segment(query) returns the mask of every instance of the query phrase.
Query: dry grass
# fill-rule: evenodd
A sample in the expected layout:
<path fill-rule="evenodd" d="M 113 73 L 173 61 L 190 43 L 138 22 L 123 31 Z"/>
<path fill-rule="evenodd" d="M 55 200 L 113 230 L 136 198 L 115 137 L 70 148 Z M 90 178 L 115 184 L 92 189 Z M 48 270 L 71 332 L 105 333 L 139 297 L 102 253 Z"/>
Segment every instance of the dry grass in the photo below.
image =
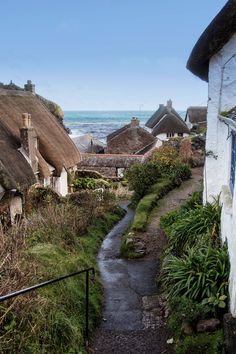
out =
<path fill-rule="evenodd" d="M 70 201 L 66 200 L 55 204 L 51 202 L 34 212 L 20 223 L 5 231 L 0 227 L 0 291 L 1 295 L 30 286 L 44 280 L 91 266 L 96 266 L 96 252 L 100 244 L 104 230 L 104 225 L 102 225 L 102 233 L 95 234 L 92 241 L 86 234 L 88 228 L 97 218 L 101 216 L 113 205 L 114 209 L 114 202 L 106 196 L 102 199 L 93 195 L 74 196 Z M 84 294 L 84 280 L 77 278 L 57 286 L 53 286 L 18 297 L 0 304 L 0 353 L 13 353 L 17 352 L 28 353 L 67 353 L 72 348 L 83 346 L 84 317 L 80 314 L 84 312 L 83 298 Z M 101 301 L 101 285 L 98 281 L 93 290 L 91 310 L 95 319 L 98 315 Z M 76 311 L 79 318 L 74 318 Z"/>

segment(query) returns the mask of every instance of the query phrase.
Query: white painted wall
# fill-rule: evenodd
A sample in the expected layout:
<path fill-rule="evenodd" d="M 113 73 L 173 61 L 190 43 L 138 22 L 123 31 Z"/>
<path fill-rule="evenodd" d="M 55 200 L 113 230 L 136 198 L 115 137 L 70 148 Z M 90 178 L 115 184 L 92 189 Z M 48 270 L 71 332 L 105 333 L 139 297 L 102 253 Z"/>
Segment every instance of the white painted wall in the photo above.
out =
<path fill-rule="evenodd" d="M 185 122 L 187 126 L 189 129 L 190 131 L 192 129 L 193 125 L 190 121 L 189 116 L 189 114 L 187 114 L 187 117 Z"/>
<path fill-rule="evenodd" d="M 156 137 L 162 141 L 166 141 L 170 139 L 171 139 L 169 136 L 168 138 L 166 133 L 161 133 L 163 134 L 158 134 Z M 177 137 L 179 137 L 178 134 L 179 133 L 174 133 L 174 136 L 172 138 Z M 187 137 L 190 135 L 185 133 L 184 132 L 183 137 Z"/>
<path fill-rule="evenodd" d="M 10 213 L 11 223 L 13 224 L 15 220 L 15 216 L 18 214 L 22 215 L 23 210 L 22 205 L 22 198 L 19 196 L 14 196 L 10 201 Z"/>
<path fill-rule="evenodd" d="M 223 111 L 227 111 L 236 105 L 236 33 L 225 46 L 215 55 L 211 58 L 209 68 L 209 91 L 208 106 L 206 151 L 208 155 L 210 150 L 213 153 L 206 157 L 205 163 L 204 180 L 204 202 L 208 201 L 211 202 L 213 198 L 221 193 L 222 210 L 221 221 L 221 235 L 223 241 L 227 240 L 231 266 L 230 275 L 230 309 L 233 316 L 236 317 L 236 236 L 235 232 L 236 228 L 236 186 L 232 196 L 229 186 L 230 176 L 231 152 L 231 144 L 230 131 L 227 126 L 218 119 L 218 114 Z"/>
<path fill-rule="evenodd" d="M 58 193 L 63 196 L 66 196 L 68 193 L 68 187 L 67 172 L 64 167 L 62 171 L 60 177 L 53 177 L 54 186 L 54 190 Z"/>

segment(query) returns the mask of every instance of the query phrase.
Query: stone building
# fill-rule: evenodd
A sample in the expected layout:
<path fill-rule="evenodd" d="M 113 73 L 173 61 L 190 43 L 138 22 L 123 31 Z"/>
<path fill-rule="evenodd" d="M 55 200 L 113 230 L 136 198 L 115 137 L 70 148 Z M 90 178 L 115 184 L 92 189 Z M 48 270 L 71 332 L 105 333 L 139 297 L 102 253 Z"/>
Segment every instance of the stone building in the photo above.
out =
<path fill-rule="evenodd" d="M 221 222 L 221 236 L 223 241 L 227 241 L 231 265 L 229 290 L 230 294 L 230 306 L 231 314 L 236 318 L 236 239 L 235 235 L 236 225 L 236 190 L 235 186 L 236 156 L 236 85 L 236 2 L 233 0 L 229 0 L 223 8 L 203 33 L 193 49 L 187 64 L 187 68 L 193 73 L 203 80 L 208 82 L 208 105 L 207 122 L 206 153 L 204 177 L 204 202 L 212 202 L 214 197 L 220 195 L 222 207 Z"/>
<path fill-rule="evenodd" d="M 107 154 L 134 154 L 139 152 L 139 151 L 156 142 L 156 138 L 146 130 L 139 125 L 139 120 L 136 118 L 132 118 L 131 122 L 127 125 L 119 129 L 112 133 L 107 136 Z"/>

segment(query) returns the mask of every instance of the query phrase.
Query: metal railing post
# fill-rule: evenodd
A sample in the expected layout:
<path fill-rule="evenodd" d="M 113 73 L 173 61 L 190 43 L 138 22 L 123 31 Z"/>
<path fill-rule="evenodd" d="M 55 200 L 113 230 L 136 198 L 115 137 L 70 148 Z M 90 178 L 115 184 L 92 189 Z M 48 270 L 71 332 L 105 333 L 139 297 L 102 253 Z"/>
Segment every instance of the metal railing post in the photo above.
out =
<path fill-rule="evenodd" d="M 86 274 L 86 295 L 85 299 L 86 315 L 86 320 L 85 337 L 86 341 L 85 345 L 88 346 L 89 332 L 89 271 L 87 271 Z"/>
<path fill-rule="evenodd" d="M 85 324 L 85 342 L 86 346 L 88 346 L 89 336 L 89 272 L 93 273 L 92 274 L 92 280 L 94 283 L 95 269 L 91 267 L 83 270 L 72 273 L 56 278 L 37 284 L 30 287 L 19 290 L 5 295 L 1 295 L 0 298 L 0 303 L 4 301 L 8 300 L 27 293 L 49 285 L 54 284 L 63 280 L 86 273 L 86 284 L 85 305 L 85 317 L 86 315 Z"/>

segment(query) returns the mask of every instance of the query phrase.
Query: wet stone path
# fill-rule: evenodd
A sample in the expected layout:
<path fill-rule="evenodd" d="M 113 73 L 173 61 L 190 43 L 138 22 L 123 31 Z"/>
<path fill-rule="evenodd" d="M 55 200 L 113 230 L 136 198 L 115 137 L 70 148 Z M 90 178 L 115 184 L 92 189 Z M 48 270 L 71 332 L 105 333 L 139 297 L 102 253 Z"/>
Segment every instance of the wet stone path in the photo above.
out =
<path fill-rule="evenodd" d="M 148 255 L 141 259 L 137 260 L 128 260 L 120 258 L 120 249 L 122 236 L 128 227 L 134 216 L 133 211 L 128 208 L 127 203 L 121 205 L 127 212 L 125 217 L 115 226 L 107 236 L 103 243 L 98 256 L 98 261 L 104 285 L 105 299 L 102 322 L 95 334 L 94 340 L 90 349 L 90 353 L 105 354 L 168 354 L 173 353 L 171 346 L 167 344 L 167 340 L 170 336 L 165 324 L 165 307 L 161 297 L 158 293 L 156 278 L 159 267 L 159 259 L 165 238 L 162 231 L 159 228 L 159 223 L 160 215 L 176 208 L 187 199 L 193 191 L 199 189 L 201 178 L 201 172 L 194 175 L 192 180 L 183 183 L 180 190 L 174 190 L 162 199 L 162 204 L 154 213 L 150 224 L 146 233 L 149 240 L 151 231 L 154 240 L 155 238 L 161 245 L 158 251 L 153 247 L 154 252 L 150 251 Z"/>

